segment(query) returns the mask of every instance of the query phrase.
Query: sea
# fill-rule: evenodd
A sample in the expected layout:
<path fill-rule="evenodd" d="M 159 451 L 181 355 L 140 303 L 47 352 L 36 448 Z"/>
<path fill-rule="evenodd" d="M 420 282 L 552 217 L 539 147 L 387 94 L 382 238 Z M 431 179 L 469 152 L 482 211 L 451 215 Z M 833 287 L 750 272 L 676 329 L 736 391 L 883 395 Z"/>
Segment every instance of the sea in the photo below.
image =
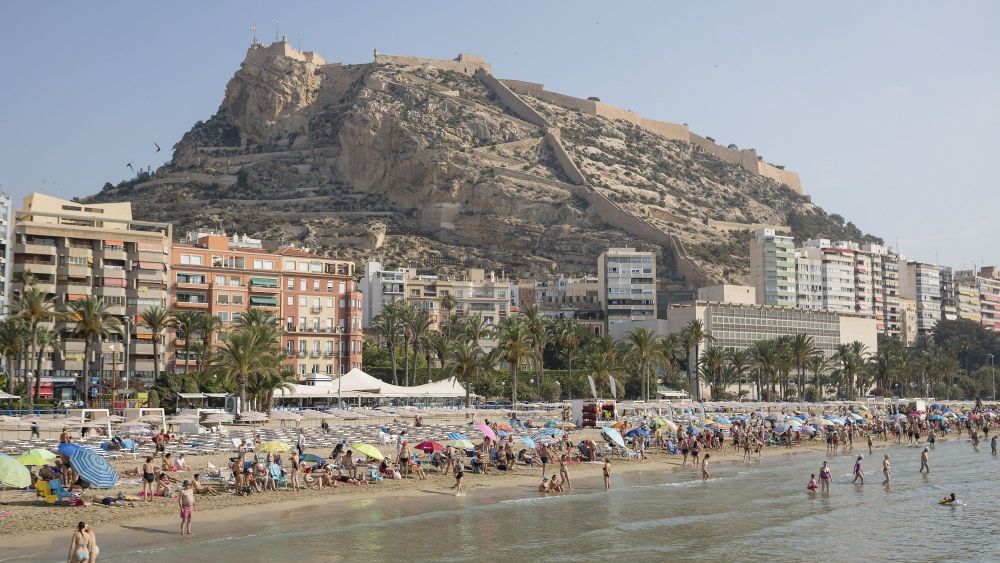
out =
<path fill-rule="evenodd" d="M 437 562 L 502 561 L 578 562 L 585 561 L 1000 561 L 1000 483 L 1000 459 L 992 455 L 987 441 L 977 450 L 968 441 L 940 443 L 930 453 L 931 474 L 918 474 L 921 447 L 878 448 L 870 457 L 866 448 L 829 458 L 834 476 L 830 494 L 806 492 L 806 484 L 827 456 L 816 452 L 782 456 L 766 450 L 763 462 L 717 464 L 710 479 L 703 481 L 697 471 L 668 472 L 651 469 L 614 475 L 611 490 L 606 492 L 599 477 L 577 481 L 572 492 L 544 497 L 530 487 L 476 488 L 463 497 L 430 487 L 418 497 L 341 500 L 303 510 L 269 513 L 267 518 L 247 512 L 244 531 L 221 536 L 209 533 L 181 539 L 174 530 L 134 529 L 137 546 L 104 546 L 101 562 L 166 561 L 433 561 Z M 865 485 L 851 484 L 856 454 L 864 453 Z M 891 486 L 882 486 L 882 455 L 889 454 L 894 473 Z M 960 502 L 953 506 L 938 505 L 938 499 L 953 492 Z"/>

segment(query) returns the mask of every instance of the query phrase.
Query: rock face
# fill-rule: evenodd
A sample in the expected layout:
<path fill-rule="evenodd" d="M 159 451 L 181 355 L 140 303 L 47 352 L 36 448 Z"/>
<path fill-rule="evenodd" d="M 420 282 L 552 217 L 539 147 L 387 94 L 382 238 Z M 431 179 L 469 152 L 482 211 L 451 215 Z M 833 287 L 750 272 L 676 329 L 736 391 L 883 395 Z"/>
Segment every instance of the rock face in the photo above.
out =
<path fill-rule="evenodd" d="M 266 47 L 255 44 L 228 85 L 217 114 L 195 125 L 175 146 L 172 161 L 152 174 L 110 186 L 89 199 L 96 201 L 131 200 L 140 219 L 174 221 L 178 234 L 193 226 L 225 227 L 276 242 L 297 242 L 357 260 L 378 256 L 390 264 L 448 269 L 476 266 L 525 274 L 545 271 L 594 272 L 597 254 L 609 246 L 629 245 L 664 251 L 660 275 L 690 284 L 676 264 L 676 248 L 663 248 L 659 237 L 645 237 L 592 204 L 595 194 L 675 240 L 687 259 L 703 271 L 707 280 L 744 281 L 748 273 L 747 240 L 754 224 L 786 225 L 797 236 L 862 237 L 854 226 L 826 213 L 783 185 L 723 161 L 694 145 L 655 135 L 631 123 L 575 112 L 523 94 L 521 100 L 535 112 L 529 123 L 502 103 L 488 74 L 473 75 L 476 61 L 451 62 L 381 56 L 379 64 L 333 65 L 281 42 Z M 563 156 L 568 156 L 578 172 L 569 174 Z"/>

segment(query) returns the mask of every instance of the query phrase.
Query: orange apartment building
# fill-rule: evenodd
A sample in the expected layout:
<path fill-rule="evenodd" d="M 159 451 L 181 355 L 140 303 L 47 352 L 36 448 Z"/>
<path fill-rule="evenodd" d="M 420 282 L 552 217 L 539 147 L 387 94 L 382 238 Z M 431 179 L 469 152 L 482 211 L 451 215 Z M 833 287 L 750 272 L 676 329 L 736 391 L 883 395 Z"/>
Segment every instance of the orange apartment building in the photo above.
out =
<path fill-rule="evenodd" d="M 188 233 L 184 241 L 173 245 L 171 303 L 172 309 L 203 311 L 217 318 L 222 323 L 212 345 L 217 345 L 240 319 L 248 307 L 260 308 L 273 314 L 278 321 L 282 347 L 288 357 L 286 364 L 298 374 L 320 373 L 325 374 L 345 373 L 352 368 L 361 366 L 361 331 L 362 298 L 353 278 L 353 263 L 327 258 L 285 246 L 274 252 L 265 251 L 258 240 L 212 232 Z M 171 367 L 176 371 L 183 371 L 186 364 L 193 369 L 195 358 L 184 358 L 184 335 L 173 335 L 170 348 Z"/>

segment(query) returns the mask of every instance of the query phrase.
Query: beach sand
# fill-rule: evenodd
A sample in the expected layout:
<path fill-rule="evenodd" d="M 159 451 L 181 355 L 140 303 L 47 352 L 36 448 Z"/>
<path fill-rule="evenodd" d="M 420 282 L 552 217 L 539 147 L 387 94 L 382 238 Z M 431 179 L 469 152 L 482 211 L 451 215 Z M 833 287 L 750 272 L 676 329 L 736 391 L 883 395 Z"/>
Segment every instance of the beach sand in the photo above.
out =
<path fill-rule="evenodd" d="M 7 491 L 0 494 L 1 511 L 10 511 L 11 515 L 0 520 L 0 537 L 4 546 L 0 561 L 62 549 L 77 521 L 85 521 L 93 527 L 102 544 L 109 548 L 113 545 L 132 546 L 143 543 L 138 532 L 152 532 L 156 534 L 177 534 L 179 521 L 177 500 L 158 498 L 152 503 L 136 502 L 136 508 L 106 508 L 102 506 L 56 507 L 37 503 L 33 492 Z M 201 495 L 197 496 L 196 527 L 200 535 L 226 536 L 247 532 L 248 520 L 263 522 L 280 514 L 307 513 L 310 506 L 340 502 L 371 501 L 387 498 L 397 502 L 427 494 L 448 494 L 454 477 L 429 473 L 427 479 L 385 480 L 377 484 L 359 486 L 347 485 L 321 490 L 282 490 L 241 497 L 230 493 L 211 497 Z M 512 472 L 492 471 L 486 475 L 467 472 L 465 484 L 470 494 L 483 487 L 517 489 L 512 495 L 532 494 L 542 477 L 541 468 L 522 467 Z M 657 452 L 647 453 L 647 461 L 613 460 L 614 474 L 639 471 L 668 473 L 681 470 L 681 456 Z M 791 448 L 769 447 L 764 449 L 764 458 L 799 453 L 825 453 L 826 444 L 817 438 Z M 178 479 L 190 478 L 194 472 L 204 473 L 209 460 L 216 466 L 225 466 L 229 453 L 211 456 L 188 456 L 188 462 L 195 470 L 171 474 Z M 570 466 L 571 479 L 599 481 L 603 464 L 598 463 L 577 463 Z M 713 465 L 728 463 L 743 463 L 742 453 L 727 445 L 724 451 L 704 450 L 712 455 Z M 128 494 L 137 494 L 142 487 L 137 480 L 122 480 L 109 497 L 121 490 Z M 113 462 L 119 471 L 140 466 L 141 459 Z M 573 440 L 599 437 L 596 430 L 573 432 Z M 862 438 L 846 455 L 867 454 L 867 448 Z M 697 479 L 700 472 L 690 465 L 682 470 L 691 472 L 691 479 Z M 875 447 L 896 446 L 895 441 L 876 441 Z M 548 467 L 548 475 L 559 472 L 557 463 Z M 330 452 L 306 450 L 324 457 Z M 392 447 L 383 447 L 387 454 Z"/>

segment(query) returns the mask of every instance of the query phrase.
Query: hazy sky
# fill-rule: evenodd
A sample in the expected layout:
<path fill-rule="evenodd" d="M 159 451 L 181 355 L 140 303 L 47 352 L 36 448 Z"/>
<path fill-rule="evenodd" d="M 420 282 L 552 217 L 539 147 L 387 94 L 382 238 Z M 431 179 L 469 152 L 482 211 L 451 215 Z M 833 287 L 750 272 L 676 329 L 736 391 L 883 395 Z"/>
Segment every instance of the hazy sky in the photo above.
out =
<path fill-rule="evenodd" d="M 768 160 L 800 173 L 805 189 L 817 203 L 900 247 L 907 256 L 956 266 L 1000 263 L 997 175 L 987 171 L 1000 160 L 1000 2 L 627 2 L 628 10 L 607 2 L 462 2 L 411 2 L 396 2 L 284 2 L 224 1 L 118 2 L 2 2 L 0 9 L 4 43 L 0 56 L 0 186 L 18 199 L 34 190 L 67 197 L 96 193 L 106 180 L 115 183 L 131 175 L 124 164 L 156 166 L 167 160 L 170 148 L 193 123 L 213 115 L 249 44 L 251 24 L 262 42 L 274 40 L 276 24 L 291 41 L 332 61 L 368 62 L 375 47 L 386 53 L 450 58 L 461 51 L 485 55 L 499 77 L 544 82 L 549 89 L 583 97 L 594 96 L 649 117 L 689 124 L 694 132 L 756 149 Z M 165 149 L 155 155 L 154 141 Z"/>

